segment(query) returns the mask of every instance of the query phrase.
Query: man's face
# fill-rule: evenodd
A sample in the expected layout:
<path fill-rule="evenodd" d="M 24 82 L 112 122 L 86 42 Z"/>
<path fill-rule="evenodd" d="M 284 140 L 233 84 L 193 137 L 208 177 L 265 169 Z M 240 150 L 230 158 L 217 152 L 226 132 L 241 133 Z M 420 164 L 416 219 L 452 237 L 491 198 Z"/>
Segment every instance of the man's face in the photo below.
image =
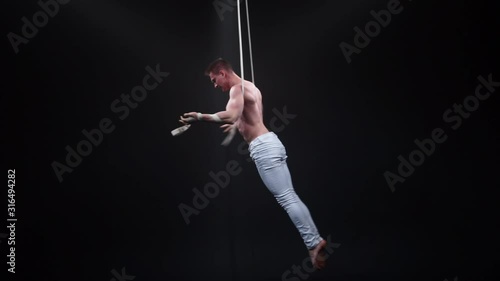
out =
<path fill-rule="evenodd" d="M 222 71 L 217 74 L 213 73 L 210 73 L 209 76 L 215 88 L 219 88 L 224 92 L 228 90 L 227 81 L 227 75 Z"/>

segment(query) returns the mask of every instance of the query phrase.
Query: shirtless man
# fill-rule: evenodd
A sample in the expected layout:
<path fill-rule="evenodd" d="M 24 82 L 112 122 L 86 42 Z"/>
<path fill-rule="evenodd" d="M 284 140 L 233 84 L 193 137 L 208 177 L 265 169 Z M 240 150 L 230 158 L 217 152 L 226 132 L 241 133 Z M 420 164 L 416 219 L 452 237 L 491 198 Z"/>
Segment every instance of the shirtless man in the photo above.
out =
<path fill-rule="evenodd" d="M 294 191 L 290 173 L 286 161 L 287 156 L 285 148 L 275 133 L 269 131 L 263 123 L 263 111 L 261 91 L 250 81 L 244 81 L 244 93 L 242 89 L 242 80 L 233 70 L 229 62 L 220 58 L 210 64 L 205 73 L 209 77 L 215 88 L 219 88 L 224 92 L 229 91 L 229 100 L 225 110 L 212 114 L 204 114 L 196 112 L 185 113 L 179 121 L 184 124 L 200 121 L 224 123 L 221 127 L 226 132 L 237 128 L 242 137 L 249 145 L 250 156 L 255 164 L 263 182 L 279 203 L 286 211 L 299 232 L 308 250 L 313 266 L 319 270 L 325 267 L 325 255 L 324 250 L 327 242 L 320 236 L 307 208 Z"/>

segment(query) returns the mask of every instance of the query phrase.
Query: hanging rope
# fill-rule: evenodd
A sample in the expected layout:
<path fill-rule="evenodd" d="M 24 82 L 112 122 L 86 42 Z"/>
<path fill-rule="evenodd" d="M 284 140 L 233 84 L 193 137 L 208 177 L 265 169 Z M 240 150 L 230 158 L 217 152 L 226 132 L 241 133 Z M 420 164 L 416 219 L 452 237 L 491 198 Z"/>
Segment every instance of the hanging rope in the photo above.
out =
<path fill-rule="evenodd" d="M 244 95 L 244 68 L 243 49 L 242 34 L 241 23 L 241 19 L 240 0 L 237 1 L 238 23 L 239 44 L 240 54 L 240 61 L 241 77 L 242 95 Z M 246 0 L 246 12 L 248 32 L 249 44 L 250 60 L 252 80 L 252 83 L 256 84 L 255 83 L 253 67 L 253 61 L 251 43 L 250 26 L 249 17 L 248 0 Z M 235 125 L 229 132 L 225 139 L 223 140 L 222 145 L 227 146 L 231 142 L 236 132 L 237 129 Z"/>
<path fill-rule="evenodd" d="M 240 56 L 240 60 L 241 76 L 242 90 L 244 96 L 244 71 L 243 52 L 242 36 L 241 25 L 241 19 L 240 4 L 240 0 L 238 0 L 237 4 L 238 20 L 238 28 L 239 38 Z"/>
<path fill-rule="evenodd" d="M 246 13 L 247 21 L 248 33 L 249 47 L 250 59 L 251 73 L 252 77 L 252 81 L 255 85 L 254 72 L 253 65 L 252 48 L 251 37 L 250 28 L 249 13 L 248 4 L 248 0 L 245 1 L 246 5 Z"/>

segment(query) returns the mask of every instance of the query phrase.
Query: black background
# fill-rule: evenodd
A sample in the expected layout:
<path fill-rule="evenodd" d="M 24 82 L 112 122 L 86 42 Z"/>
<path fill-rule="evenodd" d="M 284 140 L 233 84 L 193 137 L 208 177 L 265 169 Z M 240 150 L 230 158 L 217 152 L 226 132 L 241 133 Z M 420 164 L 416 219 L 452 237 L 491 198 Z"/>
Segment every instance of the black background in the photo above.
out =
<path fill-rule="evenodd" d="M 1 97 L 3 169 L 16 169 L 16 275 L 7 272 L 8 240 L 1 239 L 2 280 L 110 280 L 123 269 L 136 280 L 282 280 L 283 273 L 307 258 L 307 251 L 294 226 L 260 180 L 254 165 L 238 147 L 244 140 L 238 135 L 229 147 L 219 145 L 225 136 L 215 124 L 199 124 L 177 138 L 169 132 L 179 126 L 178 116 L 187 111 L 217 112 L 224 108 L 228 96 L 213 88 L 203 71 L 217 56 L 230 60 L 240 75 L 237 13 L 235 8 L 219 17 L 212 0 L 192 1 L 73 0 L 61 6 L 59 12 L 26 44 L 21 44 L 16 55 L 7 37 L 10 31 L 22 36 L 22 16 L 30 19 L 41 8 L 32 1 L 11 1 L 2 4 L 3 68 Z M 276 110 L 296 115 L 286 126 L 279 122 L 273 127 L 286 147 L 295 189 L 310 211 L 322 235 L 340 244 L 329 258 L 327 269 L 311 274 L 306 280 L 457 280 L 495 280 L 498 274 L 498 221 L 499 91 L 495 91 L 454 131 L 443 119 L 443 113 L 475 92 L 479 75 L 500 81 L 499 62 L 492 58 L 498 53 L 498 12 L 489 3 L 478 1 L 402 1 L 403 10 L 348 63 L 339 46 L 342 41 L 353 45 L 354 27 L 364 28 L 373 18 L 369 11 L 386 9 L 388 1 L 249 1 L 255 83 L 263 93 L 265 122 L 269 129 Z M 449 136 L 393 193 L 383 175 L 387 171 L 397 173 L 399 154 L 406 158 L 416 147 L 413 140 L 430 138 L 433 129 L 440 127 Z M 182 203 L 192 206 L 193 192 L 212 180 L 208 173 L 225 170 L 227 162 L 236 160 L 242 172 L 231 178 L 230 184 L 186 225 L 178 206 Z M 65 164 L 66 146 L 74 148 L 85 138 L 80 131 L 96 129 L 103 118 L 110 118 L 116 128 L 59 183 L 51 165 L 55 161 Z M 141 83 L 147 66 L 156 67 L 171 74 L 121 121 L 110 109 L 111 102 Z M 251 79 L 249 51 L 245 46 L 245 79 Z M 7 184 L 2 201 L 7 215 Z M 244 45 L 248 46 L 246 28 L 243 24 Z"/>

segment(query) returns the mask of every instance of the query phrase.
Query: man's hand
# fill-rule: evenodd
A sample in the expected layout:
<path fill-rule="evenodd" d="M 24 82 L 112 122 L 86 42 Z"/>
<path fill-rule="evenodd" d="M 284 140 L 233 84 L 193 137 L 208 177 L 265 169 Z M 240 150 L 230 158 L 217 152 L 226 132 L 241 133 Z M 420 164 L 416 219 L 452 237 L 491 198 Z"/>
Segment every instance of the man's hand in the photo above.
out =
<path fill-rule="evenodd" d="M 225 130 L 223 130 L 224 133 L 228 133 L 226 137 L 221 144 L 221 145 L 226 146 L 231 142 L 235 135 L 238 127 L 238 121 L 237 123 L 231 124 L 225 124 L 219 127 Z"/>
<path fill-rule="evenodd" d="M 184 115 L 182 116 L 180 116 L 180 118 L 179 122 L 186 125 L 187 124 L 189 124 L 199 120 L 198 115 L 199 117 L 199 113 L 197 112 L 190 112 L 188 113 L 184 113 Z"/>
<path fill-rule="evenodd" d="M 222 131 L 224 132 L 222 133 L 226 133 L 228 132 L 237 126 L 235 125 L 237 124 L 225 124 L 219 127 L 225 130 Z"/>

